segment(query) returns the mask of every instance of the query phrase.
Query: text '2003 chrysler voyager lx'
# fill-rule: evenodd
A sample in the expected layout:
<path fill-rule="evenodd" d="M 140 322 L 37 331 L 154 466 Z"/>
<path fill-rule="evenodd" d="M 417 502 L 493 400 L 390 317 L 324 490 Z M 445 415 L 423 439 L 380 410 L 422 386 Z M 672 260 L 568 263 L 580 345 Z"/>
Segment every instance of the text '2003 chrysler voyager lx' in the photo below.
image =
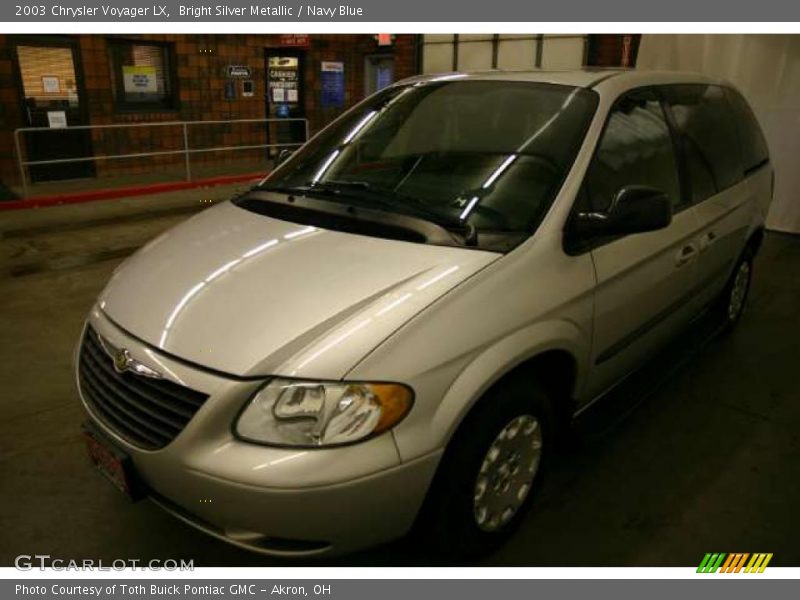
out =
<path fill-rule="evenodd" d="M 492 547 L 511 533 L 524 516 L 562 425 L 632 371 L 699 313 L 714 309 L 729 329 L 741 315 L 774 183 L 765 140 L 745 99 L 729 85 L 692 74 L 635 72 L 495 73 L 422 76 L 387 87 L 339 117 L 251 191 L 193 217 L 145 246 L 116 271 L 88 317 L 76 361 L 80 395 L 90 418 L 85 429 L 91 457 L 129 495 L 146 495 L 185 521 L 233 544 L 266 553 L 289 556 L 347 552 L 402 536 L 420 521 L 436 541 L 466 553 Z"/>

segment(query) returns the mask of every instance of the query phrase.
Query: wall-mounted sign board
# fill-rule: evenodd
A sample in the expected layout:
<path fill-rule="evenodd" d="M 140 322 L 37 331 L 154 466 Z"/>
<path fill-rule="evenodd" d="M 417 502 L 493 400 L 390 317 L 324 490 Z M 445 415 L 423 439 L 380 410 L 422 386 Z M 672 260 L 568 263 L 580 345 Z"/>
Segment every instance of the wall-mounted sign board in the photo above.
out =
<path fill-rule="evenodd" d="M 340 108 L 344 106 L 345 102 L 345 94 L 344 63 L 337 61 L 321 61 L 321 103 L 324 108 Z"/>
<path fill-rule="evenodd" d="M 297 57 L 285 57 L 273 56 L 268 58 L 268 97 L 271 102 L 275 104 L 282 103 L 297 103 L 299 100 L 299 61 Z"/>
<path fill-rule="evenodd" d="M 252 79 L 252 71 L 250 67 L 245 65 L 228 65 L 226 68 L 226 76 L 229 78 L 233 78 Z"/>

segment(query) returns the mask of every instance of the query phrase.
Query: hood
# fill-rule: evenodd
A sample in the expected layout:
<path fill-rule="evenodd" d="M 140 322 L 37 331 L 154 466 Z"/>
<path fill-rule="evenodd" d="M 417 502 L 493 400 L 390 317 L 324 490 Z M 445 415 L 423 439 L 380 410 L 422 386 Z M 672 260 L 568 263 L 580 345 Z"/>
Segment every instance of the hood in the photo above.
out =
<path fill-rule="evenodd" d="M 227 202 L 200 213 L 146 245 L 117 269 L 99 300 L 100 309 L 127 332 L 172 355 L 206 367 L 234 375 L 276 375 L 338 379 L 397 328 L 464 279 L 498 258 L 498 254 L 468 249 L 418 244 L 319 229 L 258 215 Z"/>

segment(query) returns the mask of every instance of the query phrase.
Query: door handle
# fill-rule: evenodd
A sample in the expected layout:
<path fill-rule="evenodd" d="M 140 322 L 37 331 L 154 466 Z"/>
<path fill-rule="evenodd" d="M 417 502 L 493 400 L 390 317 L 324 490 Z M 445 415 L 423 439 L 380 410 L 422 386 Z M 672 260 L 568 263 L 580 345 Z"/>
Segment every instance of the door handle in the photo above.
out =
<path fill-rule="evenodd" d="M 717 237 L 714 231 L 709 231 L 701 237 L 700 242 L 700 253 L 704 252 L 716 241 Z"/>
<path fill-rule="evenodd" d="M 681 267 L 689 262 L 695 257 L 697 253 L 697 249 L 694 244 L 688 244 L 681 249 L 676 257 L 675 263 L 677 267 Z"/>

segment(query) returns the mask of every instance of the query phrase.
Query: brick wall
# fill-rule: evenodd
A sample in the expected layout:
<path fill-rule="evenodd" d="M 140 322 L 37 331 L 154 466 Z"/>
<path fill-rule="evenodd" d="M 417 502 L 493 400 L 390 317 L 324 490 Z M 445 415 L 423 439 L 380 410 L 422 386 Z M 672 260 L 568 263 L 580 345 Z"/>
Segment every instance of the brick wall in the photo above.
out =
<path fill-rule="evenodd" d="M 126 36 L 82 35 L 71 37 L 78 40 L 89 119 L 92 125 L 200 120 L 256 119 L 266 117 L 265 48 L 280 48 L 280 35 L 236 35 L 154 34 Z M 310 46 L 302 49 L 305 61 L 304 106 L 312 133 L 340 114 L 341 109 L 322 109 L 319 100 L 321 92 L 320 61 L 342 61 L 345 65 L 345 106 L 349 107 L 364 97 L 364 60 L 370 54 L 393 54 L 395 59 L 395 80 L 416 74 L 416 35 L 397 35 L 392 47 L 379 49 L 373 35 L 310 35 Z M 109 41 L 116 39 L 151 41 L 169 44 L 174 52 L 178 100 L 176 109 L 142 112 L 127 112 L 116 108 L 110 74 Z M 14 158 L 12 130 L 28 124 L 23 123 L 17 77 L 14 70 L 14 41 L 35 45 L 36 41 L 25 36 L 0 35 L 0 180 L 17 184 L 19 177 Z M 178 150 L 183 147 L 183 130 L 177 126 L 95 130 L 91 133 L 95 155 Z M 267 135 L 263 124 L 192 126 L 189 130 L 190 145 L 195 148 L 267 143 Z M 178 176 L 183 166 L 183 155 L 176 155 L 96 162 L 97 177 L 174 171 Z M 255 165 L 264 164 L 264 150 L 239 152 L 196 154 L 192 157 L 193 166 L 215 165 L 224 171 L 226 165 L 250 161 Z M 237 99 L 224 99 L 226 77 L 223 70 L 230 64 L 250 66 L 256 90 L 252 97 L 242 97 L 240 84 L 237 80 Z"/>
<path fill-rule="evenodd" d="M 14 75 L 12 48 L 6 42 L 7 35 L 0 35 L 0 182 L 15 183 L 19 178 L 18 171 L 15 161 L 13 130 L 22 126 L 22 109 L 20 105 L 16 79 Z"/>

